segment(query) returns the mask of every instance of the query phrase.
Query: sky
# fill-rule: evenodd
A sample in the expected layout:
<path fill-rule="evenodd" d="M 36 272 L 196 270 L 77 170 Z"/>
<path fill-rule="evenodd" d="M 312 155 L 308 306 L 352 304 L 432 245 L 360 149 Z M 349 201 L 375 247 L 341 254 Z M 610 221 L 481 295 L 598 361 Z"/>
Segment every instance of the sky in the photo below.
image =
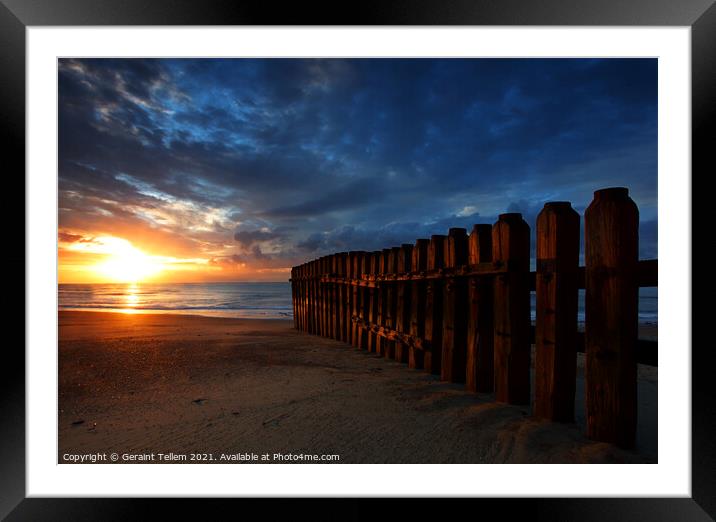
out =
<path fill-rule="evenodd" d="M 501 212 L 521 212 L 532 228 L 545 201 L 570 201 L 582 216 L 596 189 L 626 185 L 640 210 L 640 258 L 657 258 L 657 59 L 512 59 L 59 59 L 58 257 L 60 283 L 152 281 L 287 281 L 290 267 L 335 251 L 383 249 L 478 223 L 494 223 Z"/>

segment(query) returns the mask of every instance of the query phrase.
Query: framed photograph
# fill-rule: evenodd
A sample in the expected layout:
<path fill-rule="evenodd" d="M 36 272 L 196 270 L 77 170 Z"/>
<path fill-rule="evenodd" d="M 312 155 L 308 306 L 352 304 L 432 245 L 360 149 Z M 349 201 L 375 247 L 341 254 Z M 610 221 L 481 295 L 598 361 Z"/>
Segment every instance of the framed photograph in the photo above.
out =
<path fill-rule="evenodd" d="M 709 519 L 716 515 L 712 405 L 707 402 L 711 354 L 692 345 L 692 179 L 712 164 L 715 9 L 710 1 L 690 1 L 677 7 L 552 2 L 539 8 L 518 1 L 491 7 L 458 1 L 447 9 L 431 2 L 373 4 L 350 17 L 308 7 L 300 12 L 251 3 L 31 2 L 4 0 L 0 9 L 4 76 L 2 106 L 6 141 L 17 193 L 25 191 L 25 219 L 24 254 L 13 254 L 15 271 L 24 270 L 25 352 L 12 351 L 4 392 L 2 516 L 10 520 L 134 516 L 154 506 L 136 497 L 349 497 L 357 513 L 374 497 L 468 498 L 495 512 L 565 519 Z"/>

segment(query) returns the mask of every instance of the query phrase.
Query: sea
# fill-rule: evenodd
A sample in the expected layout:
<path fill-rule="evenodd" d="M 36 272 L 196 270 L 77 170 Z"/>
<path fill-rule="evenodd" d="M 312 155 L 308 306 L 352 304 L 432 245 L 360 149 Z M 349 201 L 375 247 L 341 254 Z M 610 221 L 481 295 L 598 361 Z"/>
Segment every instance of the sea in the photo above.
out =
<path fill-rule="evenodd" d="M 238 318 L 293 319 L 290 282 L 234 282 L 230 283 L 171 283 L 97 284 L 59 284 L 59 310 L 87 310 L 138 313 L 175 313 Z M 643 324 L 656 324 L 658 320 L 658 288 L 641 288 L 639 295 L 639 322 Z M 584 290 L 579 291 L 578 322 L 584 322 Z M 535 319 L 535 295 L 533 291 L 532 296 L 532 319 Z"/>

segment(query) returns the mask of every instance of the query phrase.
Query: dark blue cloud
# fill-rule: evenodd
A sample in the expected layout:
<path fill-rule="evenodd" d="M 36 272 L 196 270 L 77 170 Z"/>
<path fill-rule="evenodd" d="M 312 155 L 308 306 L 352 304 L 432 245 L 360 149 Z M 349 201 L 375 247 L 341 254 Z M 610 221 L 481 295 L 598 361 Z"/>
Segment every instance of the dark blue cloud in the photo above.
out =
<path fill-rule="evenodd" d="M 238 251 L 225 253 L 284 265 L 333 250 L 382 248 L 474 222 L 489 222 L 503 211 L 522 211 L 531 225 L 545 200 L 570 200 L 580 212 L 589 204 L 594 190 L 608 186 L 629 186 L 642 215 L 642 255 L 656 255 L 657 163 L 657 59 L 366 59 L 338 60 L 252 59 L 61 59 L 59 69 L 60 225 L 76 224 L 93 216 L 120 213 L 123 220 L 148 221 L 159 212 L 167 218 L 153 225 L 196 237 L 204 249 L 217 252 L 233 240 Z M 191 227 L 174 215 L 178 210 L 213 215 L 213 227 Z"/>

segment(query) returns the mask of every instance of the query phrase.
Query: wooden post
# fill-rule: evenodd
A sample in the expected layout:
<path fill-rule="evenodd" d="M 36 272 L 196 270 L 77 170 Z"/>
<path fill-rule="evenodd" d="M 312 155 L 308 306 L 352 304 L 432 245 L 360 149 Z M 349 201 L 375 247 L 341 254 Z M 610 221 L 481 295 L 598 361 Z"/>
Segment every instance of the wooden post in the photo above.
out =
<path fill-rule="evenodd" d="M 500 214 L 498 222 L 493 226 L 493 260 L 500 263 L 508 271 L 495 277 L 494 300 L 495 327 L 494 332 L 495 380 L 496 401 L 512 404 L 530 404 L 531 319 L 530 314 L 529 267 L 530 229 L 519 213 Z"/>
<path fill-rule="evenodd" d="M 343 335 L 343 342 L 350 344 L 351 342 L 351 331 L 350 322 L 352 302 L 352 295 L 351 286 L 345 283 L 341 285 L 343 289 L 343 308 L 342 319 L 343 327 L 342 331 Z M 343 254 L 343 277 L 348 279 L 350 272 L 350 254 L 347 252 Z"/>
<path fill-rule="evenodd" d="M 350 324 L 351 332 L 351 341 L 354 347 L 360 348 L 359 329 L 354 319 L 358 319 L 361 306 L 361 299 L 360 287 L 356 285 L 352 285 L 350 289 L 352 296 L 351 320 Z M 361 269 L 362 267 L 362 256 L 365 252 L 358 251 L 352 252 L 351 261 L 351 279 L 359 279 L 362 273 Z"/>
<path fill-rule="evenodd" d="M 296 267 L 291 267 L 291 281 L 292 303 L 293 319 L 294 325 L 294 329 L 297 329 L 296 303 Z"/>
<path fill-rule="evenodd" d="M 322 304 L 321 300 L 322 296 L 323 284 L 321 281 L 322 271 L 322 261 L 320 257 L 315 260 L 315 309 L 314 309 L 316 328 L 316 335 L 322 335 Z"/>
<path fill-rule="evenodd" d="M 405 333 L 409 333 L 410 329 L 411 295 L 411 285 L 406 282 L 398 282 L 396 290 L 397 294 L 396 313 L 396 320 L 395 327 L 398 332 Z M 411 268 L 413 245 L 409 244 L 402 244 L 399 250 L 397 265 L 397 273 L 402 274 L 410 272 Z M 407 346 L 397 341 L 395 349 L 395 360 L 404 363 L 408 363 L 409 356 Z"/>
<path fill-rule="evenodd" d="M 493 280 L 487 277 L 472 277 L 468 284 L 468 315 L 467 338 L 466 371 L 466 386 L 468 390 L 476 392 L 491 393 L 494 389 L 494 353 L 493 344 L 494 334 L 493 293 Z M 492 225 L 474 225 L 469 238 L 469 264 L 473 265 L 492 261 Z"/>
<path fill-rule="evenodd" d="M 360 303 L 358 312 L 360 320 L 365 321 L 368 319 L 369 305 L 369 295 L 367 289 L 364 287 L 358 287 L 359 293 L 359 299 Z M 360 268 L 359 272 L 361 277 L 370 272 L 370 254 L 366 252 L 362 252 L 359 257 Z M 368 350 L 368 335 L 366 330 L 362 328 L 358 328 L 358 347 L 362 350 Z"/>
<path fill-rule="evenodd" d="M 385 285 L 384 307 L 384 326 L 391 329 L 395 329 L 396 301 L 396 283 L 392 282 Z M 394 275 L 397 271 L 397 264 L 400 247 L 394 247 L 388 250 L 385 257 L 386 263 L 384 271 L 385 275 Z M 396 342 L 392 340 L 384 340 L 384 357 L 395 360 Z"/>
<path fill-rule="evenodd" d="M 297 268 L 297 275 L 298 279 L 297 290 L 297 305 L 298 325 L 298 329 L 302 331 L 304 330 L 303 325 L 302 295 L 303 285 L 303 265 L 299 265 Z"/>
<path fill-rule="evenodd" d="M 337 341 L 346 342 L 346 326 L 345 322 L 346 296 L 347 292 L 346 291 L 345 285 L 338 283 L 338 297 L 337 316 L 338 332 Z M 339 277 L 345 277 L 346 259 L 347 253 L 339 253 L 337 256 L 338 262 L 336 275 Z"/>
<path fill-rule="evenodd" d="M 313 335 L 313 261 L 309 261 L 307 265 L 308 283 L 306 287 L 308 291 L 306 294 L 307 319 L 308 321 L 308 333 Z"/>
<path fill-rule="evenodd" d="M 438 279 L 429 279 L 427 282 L 425 324 L 425 339 L 427 347 L 424 353 L 424 368 L 429 372 L 436 375 L 441 375 L 442 329 L 443 282 Z M 444 251 L 447 238 L 445 235 L 431 235 L 428 251 L 428 271 L 444 268 Z"/>
<path fill-rule="evenodd" d="M 444 283 L 443 294 L 443 317 L 441 379 L 450 382 L 465 382 L 466 376 L 467 311 L 467 284 L 463 278 L 447 278 Z M 466 230 L 462 228 L 450 228 L 445 247 L 445 268 L 456 268 L 467 264 L 468 256 L 468 243 Z"/>
<path fill-rule="evenodd" d="M 411 336 L 417 338 L 424 339 L 425 331 L 426 289 L 426 285 L 425 281 L 412 281 L 411 286 L 410 331 Z M 418 239 L 412 252 L 411 269 L 415 272 L 423 272 L 427 270 L 427 263 L 429 240 L 425 239 Z M 424 355 L 423 351 L 410 346 L 408 354 L 408 368 L 421 369 L 424 367 Z"/>
<path fill-rule="evenodd" d="M 326 333 L 326 337 L 333 337 L 333 320 L 331 314 L 331 307 L 333 304 L 333 294 L 332 290 L 333 286 L 331 283 L 326 283 L 324 290 L 324 297 L 326 309 L 323 311 L 323 315 L 326 325 L 325 329 Z M 326 275 L 329 276 L 333 273 L 333 262 L 329 254 L 324 261 L 325 265 Z"/>
<path fill-rule="evenodd" d="M 376 321 L 379 326 L 385 326 L 386 312 L 387 305 L 386 301 L 387 293 L 387 285 L 380 283 L 377 288 L 377 312 Z M 383 249 L 378 256 L 378 275 L 385 275 L 387 268 L 390 249 Z M 376 353 L 379 355 L 385 355 L 387 341 L 384 337 L 378 336 L 376 340 Z"/>
<path fill-rule="evenodd" d="M 339 338 L 339 317 L 338 313 L 339 293 L 338 284 L 332 282 L 331 287 L 331 338 L 338 340 Z M 339 254 L 333 254 L 331 257 L 331 270 L 332 276 L 336 276 L 338 271 L 339 259 Z"/>
<path fill-rule="evenodd" d="M 343 341 L 343 314 L 344 298 L 343 285 L 336 283 L 336 336 L 336 340 Z M 336 253 L 336 264 L 335 277 L 342 277 L 343 273 L 343 253 Z"/>
<path fill-rule="evenodd" d="M 318 312 L 319 306 L 318 296 L 319 284 L 318 278 L 320 271 L 320 267 L 317 259 L 310 262 L 311 267 L 310 294 L 311 292 L 310 303 L 311 308 L 310 313 L 312 329 L 312 334 L 319 335 L 319 316 Z"/>
<path fill-rule="evenodd" d="M 368 323 L 375 324 L 377 320 L 378 300 L 378 289 L 374 287 L 369 287 Z M 370 254 L 370 274 L 375 275 L 378 273 L 381 253 L 377 251 Z M 377 352 L 377 346 L 378 336 L 373 332 L 369 332 L 368 337 L 368 352 Z"/>
<path fill-rule="evenodd" d="M 331 313 L 332 283 L 325 283 L 324 286 L 324 336 L 330 338 L 331 336 L 331 332 L 332 322 Z M 330 255 L 326 255 L 324 261 L 324 268 L 326 276 L 330 276 L 332 272 L 332 260 Z"/>
<path fill-rule="evenodd" d="M 320 302 L 319 310 L 320 318 L 320 335 L 326 338 L 327 334 L 326 307 L 327 287 L 327 283 L 321 283 L 319 296 Z M 326 265 L 326 256 L 322 256 L 319 260 L 321 276 L 326 276 L 328 272 Z"/>
<path fill-rule="evenodd" d="M 570 422 L 574 420 L 576 377 L 576 351 L 578 296 L 577 278 L 579 265 L 580 227 L 580 218 L 569 202 L 551 202 L 546 204 L 537 219 L 536 323 L 535 334 L 535 386 L 534 415 L 554 421 Z"/>
<path fill-rule="evenodd" d="M 322 328 L 322 299 L 323 283 L 320 281 L 323 274 L 322 267 L 322 259 L 318 257 L 315 261 L 316 268 L 315 285 L 315 309 L 316 335 L 323 335 Z"/>
<path fill-rule="evenodd" d="M 626 448 L 634 447 L 637 415 L 636 404 L 637 387 L 636 380 L 636 345 L 638 334 L 638 287 L 637 282 L 639 213 L 626 188 L 611 188 L 594 192 L 594 199 L 585 213 L 585 312 L 586 392 L 587 436 L 593 439 L 613 443 Z"/>
<path fill-rule="evenodd" d="M 346 344 L 352 344 L 352 323 L 353 301 L 353 296 L 352 285 L 346 283 L 344 284 L 345 292 L 345 298 L 346 306 L 344 312 L 346 336 Z M 352 279 L 353 267 L 353 259 L 356 254 L 352 251 L 346 254 L 346 265 L 345 276 L 347 280 Z"/>
<path fill-rule="evenodd" d="M 307 333 L 308 329 L 308 324 L 307 301 L 308 273 L 308 264 L 304 263 L 302 266 L 302 275 L 303 279 L 302 284 L 302 294 L 301 298 L 302 316 L 302 330 Z"/>

